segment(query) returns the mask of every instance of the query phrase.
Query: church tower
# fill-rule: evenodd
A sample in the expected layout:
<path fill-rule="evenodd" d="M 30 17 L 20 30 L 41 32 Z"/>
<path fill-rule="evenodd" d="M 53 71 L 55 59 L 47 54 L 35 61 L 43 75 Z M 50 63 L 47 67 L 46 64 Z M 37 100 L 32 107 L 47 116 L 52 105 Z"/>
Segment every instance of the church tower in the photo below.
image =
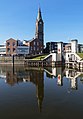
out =
<path fill-rule="evenodd" d="M 36 29 L 35 38 L 39 39 L 42 43 L 43 47 L 44 45 L 44 23 L 42 19 L 41 10 L 39 7 L 38 14 L 36 22 Z"/>

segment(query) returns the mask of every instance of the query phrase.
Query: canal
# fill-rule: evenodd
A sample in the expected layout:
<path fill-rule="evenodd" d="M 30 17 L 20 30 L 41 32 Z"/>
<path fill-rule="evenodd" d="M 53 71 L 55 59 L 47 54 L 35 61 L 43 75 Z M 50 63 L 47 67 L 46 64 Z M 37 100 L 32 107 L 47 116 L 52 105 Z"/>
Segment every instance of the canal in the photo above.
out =
<path fill-rule="evenodd" d="M 74 70 L 65 69 L 61 67 L 53 68 L 31 68 L 20 66 L 15 66 L 14 68 L 11 66 L 1 66 L 0 69 L 0 119 L 83 119 L 83 72 L 78 71 Z"/>

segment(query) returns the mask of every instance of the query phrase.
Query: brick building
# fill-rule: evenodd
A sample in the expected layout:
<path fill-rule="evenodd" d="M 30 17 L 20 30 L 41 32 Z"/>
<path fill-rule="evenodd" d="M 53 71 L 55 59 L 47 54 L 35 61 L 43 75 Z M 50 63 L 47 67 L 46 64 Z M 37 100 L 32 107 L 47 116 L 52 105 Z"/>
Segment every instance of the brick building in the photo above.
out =
<path fill-rule="evenodd" d="M 28 46 L 29 48 L 29 55 L 42 54 L 43 52 L 43 47 L 42 43 L 39 39 L 35 38 L 36 39 L 32 38 L 34 39 L 27 41 L 26 40 L 24 44 Z"/>
<path fill-rule="evenodd" d="M 32 39 L 28 41 L 26 40 L 22 41 L 13 39 L 13 38 L 8 39 L 6 42 L 6 55 L 23 55 L 23 54 L 27 55 L 30 54 L 28 55 L 42 54 L 44 49 L 44 24 L 41 13 L 41 9 L 39 8 L 38 12 L 38 16 L 36 22 L 36 27 L 35 38 Z"/>
<path fill-rule="evenodd" d="M 7 40 L 6 43 L 6 55 L 16 55 L 17 42 L 15 39 L 11 38 Z"/>

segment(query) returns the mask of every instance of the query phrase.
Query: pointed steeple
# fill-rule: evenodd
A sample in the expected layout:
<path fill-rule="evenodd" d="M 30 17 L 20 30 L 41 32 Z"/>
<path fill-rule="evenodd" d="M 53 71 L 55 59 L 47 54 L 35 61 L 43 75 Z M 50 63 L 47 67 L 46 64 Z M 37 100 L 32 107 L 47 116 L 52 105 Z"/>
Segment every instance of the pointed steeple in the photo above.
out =
<path fill-rule="evenodd" d="M 37 20 L 40 21 L 38 20 L 42 20 L 41 10 L 39 6 L 38 13 Z"/>
<path fill-rule="evenodd" d="M 38 10 L 38 15 L 36 21 L 36 27 L 35 38 L 39 39 L 44 47 L 44 23 L 42 18 L 40 6 Z"/>

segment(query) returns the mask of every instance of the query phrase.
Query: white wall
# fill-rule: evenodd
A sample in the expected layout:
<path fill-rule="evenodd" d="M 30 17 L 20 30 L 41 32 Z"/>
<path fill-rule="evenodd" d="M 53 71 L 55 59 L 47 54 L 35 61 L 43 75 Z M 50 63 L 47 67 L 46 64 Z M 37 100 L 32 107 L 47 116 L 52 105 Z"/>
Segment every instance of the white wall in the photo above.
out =
<path fill-rule="evenodd" d="M 78 49 L 78 41 L 76 40 L 71 40 L 71 52 L 73 53 L 77 53 Z"/>
<path fill-rule="evenodd" d="M 57 48 L 58 52 L 57 50 L 58 55 L 60 53 L 62 53 L 62 44 L 61 43 L 57 43 L 58 50 Z"/>
<path fill-rule="evenodd" d="M 52 61 L 56 61 L 56 53 L 51 53 L 52 55 Z"/>
<path fill-rule="evenodd" d="M 0 55 L 6 55 L 6 46 L 2 46 L 4 47 L 0 47 Z"/>

